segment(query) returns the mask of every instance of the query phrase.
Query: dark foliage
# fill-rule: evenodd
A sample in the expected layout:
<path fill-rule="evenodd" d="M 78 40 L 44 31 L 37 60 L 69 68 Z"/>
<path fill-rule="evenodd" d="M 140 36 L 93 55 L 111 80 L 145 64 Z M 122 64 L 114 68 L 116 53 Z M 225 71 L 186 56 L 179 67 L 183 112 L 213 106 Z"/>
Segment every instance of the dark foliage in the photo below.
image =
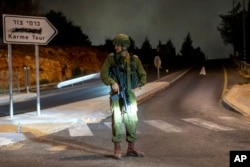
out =
<path fill-rule="evenodd" d="M 42 9 L 39 4 L 39 0 L 2 0 L 0 3 L 0 11 L 2 15 L 3 13 L 10 14 L 22 15 L 35 16 L 43 16 L 47 18 L 58 31 L 58 34 L 50 41 L 49 45 L 64 46 L 91 46 L 91 42 L 88 36 L 84 34 L 80 26 L 76 25 L 71 21 L 60 11 L 56 12 L 52 10 L 45 14 L 42 14 L 41 9 Z M 199 47 L 195 49 L 192 45 L 191 35 L 189 33 L 184 41 L 180 53 L 182 55 L 176 55 L 176 51 L 174 45 L 170 39 L 166 44 L 162 44 L 159 41 L 158 50 L 153 49 L 151 45 L 150 41 L 147 36 L 140 49 L 135 46 L 135 42 L 130 36 L 131 44 L 129 51 L 131 53 L 139 56 L 143 64 L 148 67 L 153 67 L 154 63 L 154 59 L 156 55 L 160 56 L 162 60 L 162 64 L 163 68 L 172 68 L 184 65 L 185 64 L 189 65 L 193 65 L 205 60 L 205 56 Z M 100 48 L 104 48 L 110 52 L 114 52 L 113 39 L 107 38 L 104 45 L 98 47 Z M 1 36 L 0 37 L 4 34 L 0 32 Z M 1 25 L 2 23 L 2 16 L 1 18 Z M 0 29 L 2 32 L 2 25 Z M 227 41 L 226 37 L 224 41 Z M 227 31 L 224 32 L 227 33 Z"/>
<path fill-rule="evenodd" d="M 250 1 L 248 1 L 248 10 L 245 10 L 243 5 L 239 2 L 235 4 L 233 0 L 233 9 L 226 14 L 222 14 L 220 15 L 221 21 L 220 25 L 217 28 L 220 33 L 223 40 L 226 45 L 229 44 L 233 46 L 234 52 L 234 58 L 238 58 L 240 60 L 244 60 L 246 59 L 249 63 L 250 61 L 250 56 L 249 58 L 250 50 L 250 35 L 249 31 L 250 27 L 250 13 L 249 11 Z M 246 52 L 244 54 L 244 47 Z"/>
<path fill-rule="evenodd" d="M 80 26 L 78 26 L 74 25 L 72 21 L 68 21 L 66 17 L 62 12 L 56 12 L 52 10 L 44 16 L 53 24 L 58 31 L 58 33 L 55 37 L 50 43 L 52 45 L 57 45 L 61 46 L 68 45 L 72 46 L 83 45 L 87 46 L 91 45 L 91 43 L 87 35 L 85 35 L 82 31 Z"/>
<path fill-rule="evenodd" d="M 40 16 L 42 15 L 40 9 L 41 9 L 40 5 L 39 0 L 2 0 L 0 2 L 0 15 L 1 13 L 0 22 L 0 38 L 4 37 L 3 36 L 3 24 L 2 15 L 4 14 L 19 15 L 36 16 Z"/>

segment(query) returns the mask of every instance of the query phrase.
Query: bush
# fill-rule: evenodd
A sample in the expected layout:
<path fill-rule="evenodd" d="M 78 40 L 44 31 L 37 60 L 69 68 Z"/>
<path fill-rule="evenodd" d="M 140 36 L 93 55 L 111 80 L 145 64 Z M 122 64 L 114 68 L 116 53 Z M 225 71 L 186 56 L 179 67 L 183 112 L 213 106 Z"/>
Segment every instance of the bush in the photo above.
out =
<path fill-rule="evenodd" d="M 72 71 L 72 77 L 76 77 L 82 75 L 82 74 L 81 70 L 79 66 L 75 67 Z"/>
<path fill-rule="evenodd" d="M 49 80 L 45 79 L 41 79 L 40 81 L 40 85 L 47 84 L 49 84 Z"/>

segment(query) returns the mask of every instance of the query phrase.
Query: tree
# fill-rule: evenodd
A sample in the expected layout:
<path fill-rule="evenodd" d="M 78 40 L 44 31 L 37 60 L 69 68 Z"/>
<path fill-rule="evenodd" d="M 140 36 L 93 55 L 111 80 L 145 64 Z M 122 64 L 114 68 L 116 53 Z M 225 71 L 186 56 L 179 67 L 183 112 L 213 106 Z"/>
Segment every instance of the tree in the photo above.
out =
<path fill-rule="evenodd" d="M 172 57 L 176 56 L 176 50 L 171 40 L 169 40 L 166 44 L 167 51 L 168 57 Z"/>
<path fill-rule="evenodd" d="M 104 48 L 108 50 L 108 52 L 114 52 L 114 49 L 113 40 L 109 38 L 105 39 L 105 41 Z"/>
<path fill-rule="evenodd" d="M 205 54 L 201 51 L 200 47 L 196 48 L 195 49 L 192 45 L 193 41 L 192 41 L 190 33 L 188 33 L 188 34 L 184 40 L 183 44 L 182 45 L 181 51 L 180 51 L 182 55 L 182 59 L 185 63 L 187 65 L 199 65 L 204 64 L 205 58 Z"/>
<path fill-rule="evenodd" d="M 135 54 L 136 54 L 137 50 L 137 48 L 136 48 L 134 39 L 131 37 L 129 37 L 130 41 L 130 45 L 129 49 L 128 49 L 130 53 Z"/>
<path fill-rule="evenodd" d="M 162 62 L 162 66 L 164 69 L 168 69 L 175 65 L 175 64 L 174 60 L 176 55 L 176 51 L 174 46 L 171 40 L 168 40 L 166 44 L 161 44 L 160 40 L 159 43 L 157 47 L 158 56 L 160 56 Z"/>
<path fill-rule="evenodd" d="M 242 15 L 240 10 L 241 8 L 241 4 L 239 3 L 237 3 L 232 10 L 233 11 L 228 12 L 228 14 L 224 15 L 220 15 L 220 18 L 223 20 L 217 28 L 220 33 L 225 45 L 227 45 L 229 44 L 233 46 L 234 50 L 234 54 L 236 54 L 236 50 L 238 52 L 243 49 L 241 48 L 243 43 L 242 42 L 243 40 L 242 35 L 243 37 L 242 30 Z"/>
<path fill-rule="evenodd" d="M 220 33 L 225 45 L 229 44 L 233 46 L 234 52 L 234 57 L 239 58 L 237 59 L 243 60 L 243 48 L 244 44 L 243 35 L 243 19 L 245 19 L 245 25 L 246 35 L 245 33 L 246 44 L 247 60 L 250 61 L 249 55 L 250 51 L 249 49 L 250 47 L 250 35 L 249 31 L 250 23 L 250 15 L 249 11 L 250 1 L 248 1 L 248 9 L 246 13 L 244 12 L 241 4 L 240 3 L 234 4 L 234 0 L 233 2 L 233 9 L 226 14 L 222 14 L 220 15 L 221 21 L 220 25 L 217 28 Z M 237 57 L 237 53 L 239 53 L 238 55 Z"/>
<path fill-rule="evenodd" d="M 39 0 L 2 0 L 0 2 L 0 15 L 1 13 L 0 22 L 0 38 L 4 37 L 3 36 L 3 27 L 2 14 L 22 15 L 40 16 L 42 15 L 42 14 L 40 6 Z"/>
<path fill-rule="evenodd" d="M 146 37 L 143 43 L 142 44 L 140 51 L 140 55 L 139 55 L 141 60 L 145 63 L 148 64 L 152 64 L 154 59 L 154 56 L 152 51 L 152 47 L 148 38 Z"/>
<path fill-rule="evenodd" d="M 193 42 L 191 38 L 190 34 L 189 32 L 184 40 L 183 44 L 182 45 L 181 51 L 180 51 L 183 57 L 183 58 L 187 60 L 191 58 L 192 54 L 192 53 L 194 49 L 192 45 Z"/>
<path fill-rule="evenodd" d="M 205 59 L 206 61 L 205 55 L 202 51 L 200 47 L 198 47 L 194 49 L 194 54 L 195 58 L 193 63 L 197 65 L 199 65 L 204 66 L 205 64 Z"/>
<path fill-rule="evenodd" d="M 91 45 L 91 43 L 87 35 L 86 35 L 82 32 L 81 27 L 74 25 L 72 21 L 68 21 L 68 20 L 65 15 L 61 12 L 56 12 L 52 10 L 44 16 L 53 24 L 58 31 L 58 33 L 55 37 L 50 43 L 52 45 L 58 45 L 62 46 L 69 45 L 73 46 L 76 45 L 87 45 L 87 46 Z"/>

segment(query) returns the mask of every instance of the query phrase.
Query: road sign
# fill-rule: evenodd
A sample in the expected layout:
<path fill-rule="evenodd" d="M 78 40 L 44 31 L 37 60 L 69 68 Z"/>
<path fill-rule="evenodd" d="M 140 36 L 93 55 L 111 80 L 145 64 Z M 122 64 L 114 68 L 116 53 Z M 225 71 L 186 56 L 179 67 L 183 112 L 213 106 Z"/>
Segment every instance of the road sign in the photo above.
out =
<path fill-rule="evenodd" d="M 155 56 L 154 60 L 154 64 L 156 68 L 161 68 L 161 58 L 159 56 Z"/>
<path fill-rule="evenodd" d="M 160 79 L 160 70 L 159 70 L 161 67 L 161 58 L 159 56 L 155 56 L 154 60 L 154 64 L 157 69 L 157 78 Z"/>
<path fill-rule="evenodd" d="M 12 44 L 10 43 L 17 44 L 30 44 L 47 45 L 54 37 L 58 32 L 56 28 L 44 17 L 23 16 L 19 15 L 9 15 L 3 14 L 3 36 L 4 38 L 2 42 Z"/>

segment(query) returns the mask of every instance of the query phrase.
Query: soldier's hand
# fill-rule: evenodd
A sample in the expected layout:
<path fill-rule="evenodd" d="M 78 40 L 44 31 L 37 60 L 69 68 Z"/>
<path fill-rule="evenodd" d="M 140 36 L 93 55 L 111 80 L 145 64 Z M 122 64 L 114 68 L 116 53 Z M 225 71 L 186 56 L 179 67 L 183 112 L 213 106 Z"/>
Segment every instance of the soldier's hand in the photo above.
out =
<path fill-rule="evenodd" d="M 144 84 L 140 83 L 137 85 L 137 88 L 141 89 L 143 85 Z"/>
<path fill-rule="evenodd" d="M 115 83 L 111 85 L 111 87 L 114 92 L 118 92 L 119 94 L 119 85 L 116 83 Z"/>

